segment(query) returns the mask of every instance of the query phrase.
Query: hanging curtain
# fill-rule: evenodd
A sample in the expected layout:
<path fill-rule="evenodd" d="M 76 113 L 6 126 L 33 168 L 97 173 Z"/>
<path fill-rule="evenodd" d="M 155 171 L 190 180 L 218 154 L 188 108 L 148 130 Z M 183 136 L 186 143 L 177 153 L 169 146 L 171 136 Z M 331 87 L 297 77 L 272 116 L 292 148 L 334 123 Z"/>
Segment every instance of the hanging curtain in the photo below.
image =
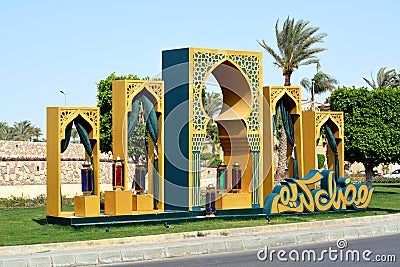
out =
<path fill-rule="evenodd" d="M 146 127 L 149 132 L 151 138 L 154 143 L 154 173 L 153 177 L 154 193 L 154 209 L 157 209 L 158 202 L 159 196 L 159 187 L 158 164 L 158 143 L 157 145 L 158 137 L 158 122 L 156 112 L 155 112 L 153 103 L 144 95 L 142 94 L 141 99 L 145 113 Z"/>
<path fill-rule="evenodd" d="M 73 121 L 72 121 L 66 126 L 65 133 L 65 139 L 62 139 L 61 142 L 61 153 L 65 152 L 68 147 L 70 140 L 72 131 Z"/>
<path fill-rule="evenodd" d="M 84 120 L 82 117 L 78 116 L 74 121 L 75 126 L 81 141 L 81 142 L 83 145 L 87 154 L 88 154 L 91 158 L 93 153 L 92 151 L 92 147 L 90 141 L 89 136 L 83 125 L 84 121 Z"/>
<path fill-rule="evenodd" d="M 297 150 L 295 145 L 294 134 L 294 125 L 293 120 L 291 116 L 289 108 L 289 104 L 283 99 L 281 99 L 278 103 L 279 108 L 281 112 L 284 128 L 289 142 L 293 148 L 292 156 L 293 158 L 293 168 L 294 178 L 298 179 L 298 169 L 297 154 Z"/>
<path fill-rule="evenodd" d="M 327 137 L 328 143 L 334 154 L 335 166 L 335 180 L 337 181 L 339 179 L 340 171 L 338 152 L 336 140 L 333 133 L 331 129 L 327 123 L 325 123 L 324 126 L 323 125 Z"/>
<path fill-rule="evenodd" d="M 78 116 L 66 126 L 65 133 L 65 139 L 61 140 L 61 153 L 65 152 L 65 151 L 68 147 L 71 136 L 73 123 L 74 124 L 80 138 L 80 140 L 83 145 L 86 152 L 89 156 L 91 160 L 91 164 L 94 169 L 94 167 L 93 152 L 91 143 L 89 137 L 88 133 L 85 129 L 83 125 L 85 121 L 81 116 Z M 92 171 L 92 184 L 94 184 L 94 171 Z M 96 194 L 95 189 L 92 192 L 92 194 Z"/>
<path fill-rule="evenodd" d="M 81 116 L 78 116 L 74 121 L 75 127 L 77 131 L 80 138 L 80 140 L 83 145 L 86 152 L 89 156 L 90 158 L 90 162 L 93 169 L 91 173 L 92 184 L 94 185 L 94 167 L 93 150 L 89 137 L 88 133 L 84 127 L 83 125 L 85 121 L 84 120 Z M 94 186 L 93 189 L 92 194 L 95 195 L 97 190 Z"/>

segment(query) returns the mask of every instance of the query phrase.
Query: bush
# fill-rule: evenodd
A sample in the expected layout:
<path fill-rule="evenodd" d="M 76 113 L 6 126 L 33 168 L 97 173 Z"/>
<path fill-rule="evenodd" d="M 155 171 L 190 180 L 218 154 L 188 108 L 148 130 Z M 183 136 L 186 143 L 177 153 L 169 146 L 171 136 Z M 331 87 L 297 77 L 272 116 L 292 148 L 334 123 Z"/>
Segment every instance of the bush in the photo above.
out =
<path fill-rule="evenodd" d="M 318 169 L 320 169 L 324 168 L 325 164 L 325 155 L 321 154 L 317 154 L 318 162 Z"/>
<path fill-rule="evenodd" d="M 23 197 L 18 197 L 12 196 L 9 198 L 0 198 L 0 209 L 11 208 L 20 208 L 31 207 L 44 206 L 46 203 L 46 198 L 44 195 L 40 195 L 37 197 L 32 199 Z"/>
<path fill-rule="evenodd" d="M 400 178 L 395 178 L 379 177 L 373 177 L 372 182 L 377 183 L 400 183 Z"/>

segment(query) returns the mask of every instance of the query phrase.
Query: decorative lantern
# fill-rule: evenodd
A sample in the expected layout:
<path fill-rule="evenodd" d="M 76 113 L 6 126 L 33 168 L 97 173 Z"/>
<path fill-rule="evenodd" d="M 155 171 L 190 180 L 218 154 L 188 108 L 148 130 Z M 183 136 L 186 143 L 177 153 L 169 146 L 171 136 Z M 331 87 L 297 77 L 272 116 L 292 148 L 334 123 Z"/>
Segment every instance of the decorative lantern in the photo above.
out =
<path fill-rule="evenodd" d="M 92 166 L 89 162 L 85 161 L 82 166 L 81 171 L 81 175 L 82 189 L 83 195 L 91 195 L 93 190 L 93 179 L 92 174 L 93 176 L 93 170 Z"/>
<path fill-rule="evenodd" d="M 234 192 L 238 192 L 241 188 L 241 170 L 240 166 L 238 162 L 236 162 L 233 164 L 232 171 L 232 188 Z"/>
<path fill-rule="evenodd" d="M 124 184 L 124 166 L 123 161 L 119 156 L 112 162 L 114 162 L 112 167 L 113 169 L 112 185 L 114 190 L 120 190 L 123 188 Z"/>
<path fill-rule="evenodd" d="M 211 184 L 207 187 L 206 194 L 206 215 L 214 215 L 215 211 L 216 211 L 215 206 L 216 192 L 215 187 Z"/>
<path fill-rule="evenodd" d="M 226 190 L 227 188 L 227 165 L 226 165 L 223 163 L 222 163 L 218 166 L 217 171 L 217 190 Z"/>
<path fill-rule="evenodd" d="M 145 190 L 145 178 L 146 170 L 144 165 L 140 163 L 135 167 L 135 176 L 134 183 L 135 191 L 139 193 L 143 193 Z"/>

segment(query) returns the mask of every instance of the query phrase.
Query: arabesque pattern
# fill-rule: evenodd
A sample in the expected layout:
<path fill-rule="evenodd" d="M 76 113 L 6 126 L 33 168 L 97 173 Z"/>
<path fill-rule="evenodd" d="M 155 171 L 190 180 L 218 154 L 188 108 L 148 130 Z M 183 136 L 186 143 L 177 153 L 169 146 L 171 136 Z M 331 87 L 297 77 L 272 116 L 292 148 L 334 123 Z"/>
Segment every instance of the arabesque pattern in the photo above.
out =
<path fill-rule="evenodd" d="M 193 53 L 193 126 L 195 131 L 205 131 L 206 124 L 209 119 L 202 106 L 202 99 L 201 95 L 202 91 L 202 87 L 207 76 L 212 68 L 221 63 L 228 60 L 236 64 L 246 78 L 251 83 L 252 99 L 252 110 L 249 117 L 246 120 L 249 131 L 258 131 L 260 127 L 260 79 L 261 73 L 259 57 L 254 55 L 233 54 L 225 53 L 214 53 L 210 51 L 205 52 L 200 50 Z"/>
<path fill-rule="evenodd" d="M 137 80 L 133 80 L 131 81 L 127 81 L 126 93 L 127 95 L 126 100 L 127 98 L 126 103 L 127 107 L 129 107 L 132 101 L 132 96 L 136 94 L 138 92 L 144 90 L 142 89 L 146 89 L 150 92 L 153 92 L 157 99 L 157 103 L 160 103 L 163 99 L 163 81 L 151 81 Z"/>
<path fill-rule="evenodd" d="M 344 134 L 343 131 L 344 129 L 343 124 L 344 126 L 343 117 L 343 113 L 341 112 L 316 112 L 315 122 L 315 126 L 316 136 L 319 136 L 321 127 L 322 127 L 325 122 L 329 119 L 330 119 L 338 126 L 339 132 L 339 138 L 343 138 Z"/>
<path fill-rule="evenodd" d="M 71 118 L 75 118 L 79 115 L 88 120 L 88 121 L 92 126 L 93 134 L 93 138 L 97 138 L 99 135 L 99 117 L 98 110 L 95 108 L 75 108 L 69 107 L 65 108 L 62 108 L 62 109 L 60 113 L 60 130 L 59 135 L 62 140 L 65 132 L 66 123 L 70 121 Z"/>
<path fill-rule="evenodd" d="M 270 106 L 272 114 L 275 114 L 276 110 L 276 105 L 279 100 L 285 93 L 292 97 L 295 102 L 297 108 L 296 113 L 299 114 L 302 112 L 301 107 L 301 94 L 300 96 L 301 91 L 300 87 L 271 87 L 270 96 Z"/>
<path fill-rule="evenodd" d="M 239 55 L 229 55 L 229 59 L 234 62 L 240 67 L 242 71 L 247 77 L 251 84 L 252 98 L 252 110 L 247 120 L 247 124 L 250 131 L 258 131 L 260 127 L 260 90 L 259 92 L 260 84 L 260 78 L 261 74 L 259 65 L 260 67 L 259 57 L 255 56 Z"/>

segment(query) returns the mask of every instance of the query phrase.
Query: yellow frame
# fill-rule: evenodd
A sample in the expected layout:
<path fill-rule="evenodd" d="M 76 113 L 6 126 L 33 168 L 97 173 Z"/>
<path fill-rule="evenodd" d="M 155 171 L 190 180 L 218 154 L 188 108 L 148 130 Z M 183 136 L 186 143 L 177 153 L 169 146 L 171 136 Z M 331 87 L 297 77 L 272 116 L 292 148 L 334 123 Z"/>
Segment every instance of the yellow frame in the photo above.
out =
<path fill-rule="evenodd" d="M 317 146 L 316 142 L 320 135 L 321 128 L 328 120 L 336 126 L 336 130 L 331 128 L 334 134 L 335 138 L 337 142 L 339 157 L 340 167 L 340 172 L 339 170 L 340 177 L 344 177 L 344 129 L 343 112 L 333 112 L 311 111 L 303 112 L 303 121 L 305 126 L 308 126 L 303 128 L 303 135 L 308 137 L 303 140 L 304 146 L 304 152 L 303 156 L 304 168 L 305 172 L 318 169 L 318 164 L 316 160 L 317 154 L 316 150 Z M 335 170 L 334 155 L 328 144 L 328 169 Z"/>
<path fill-rule="evenodd" d="M 132 109 L 131 103 L 135 96 L 145 90 L 155 98 L 156 102 L 154 107 L 156 112 L 160 114 L 158 118 L 159 133 L 158 140 L 158 156 L 159 188 L 159 194 L 158 211 L 164 211 L 164 194 L 163 196 L 164 188 L 164 118 L 164 82 L 157 80 L 116 80 L 112 82 L 112 122 L 113 136 L 112 140 L 113 146 L 113 156 L 115 160 L 118 155 L 127 165 L 128 154 L 127 143 L 127 115 Z M 149 164 L 148 169 L 148 183 L 149 193 L 154 195 L 153 188 L 153 168 L 152 164 Z M 148 147 L 149 157 L 149 163 L 153 162 L 154 156 L 154 145 L 152 141 L 149 141 Z M 128 191 L 128 171 L 125 167 L 123 191 Z"/>
<path fill-rule="evenodd" d="M 95 107 L 47 107 L 47 127 L 46 131 L 47 143 L 46 161 L 47 167 L 47 197 L 46 212 L 47 216 L 55 216 L 57 217 L 72 216 L 76 214 L 73 212 L 61 212 L 61 140 L 65 138 L 65 129 L 68 124 L 78 116 L 81 115 L 91 127 L 89 134 L 89 138 L 96 141 L 93 148 L 94 172 L 94 191 L 96 196 L 100 197 L 100 178 L 99 180 L 100 171 L 99 116 L 99 108 Z M 86 159 L 89 160 L 85 154 Z"/>
<path fill-rule="evenodd" d="M 303 164 L 303 125 L 301 101 L 301 90 L 299 86 L 265 86 L 263 89 L 264 97 L 268 105 L 264 109 L 265 114 L 264 119 L 265 129 L 264 134 L 264 138 L 270 142 L 263 143 L 265 144 L 264 151 L 267 151 L 264 155 L 265 159 L 271 164 L 271 168 L 267 172 L 264 182 L 264 196 L 271 194 L 274 187 L 273 141 L 273 116 L 276 112 L 276 105 L 278 101 L 284 97 L 289 98 L 294 105 L 291 109 L 290 113 L 294 116 L 295 143 L 297 151 L 298 169 L 298 173 L 299 177 L 304 177 Z M 288 143 L 287 155 L 288 163 L 288 176 L 293 178 L 293 159 L 291 156 L 292 146 Z M 269 129 L 265 126 L 268 125 Z"/>
<path fill-rule="evenodd" d="M 228 62 L 234 65 L 240 72 L 249 85 L 251 96 L 251 103 L 247 103 L 251 108 L 242 119 L 246 127 L 247 140 L 249 147 L 249 154 L 235 157 L 234 161 L 245 162 L 248 164 L 241 164 L 243 169 L 243 177 L 250 172 L 250 177 L 242 180 L 243 186 L 242 192 L 252 192 L 248 188 L 252 183 L 251 162 L 251 151 L 258 150 L 260 155 L 259 166 L 259 184 L 256 189 L 260 208 L 262 208 L 264 199 L 263 190 L 263 179 L 265 176 L 263 172 L 263 167 L 264 163 L 262 158 L 263 152 L 263 112 L 262 89 L 262 53 L 245 51 L 196 48 L 191 47 L 189 50 L 189 62 L 193 64 L 189 69 L 189 120 L 190 124 L 189 131 L 189 162 L 193 163 L 193 152 L 195 150 L 192 144 L 194 136 L 201 136 L 204 140 L 206 133 L 206 126 L 203 131 L 196 129 L 194 113 L 195 113 L 193 108 L 199 100 L 197 94 L 199 93 L 193 93 L 199 88 L 195 88 L 196 75 L 195 64 L 195 54 L 201 54 L 212 57 L 219 57 L 218 60 L 209 61 L 210 67 L 204 74 L 204 78 L 198 81 L 203 85 L 210 74 L 224 62 Z M 255 57 L 258 61 L 258 73 L 253 75 L 257 78 L 256 91 L 253 91 L 254 85 L 250 79 L 250 74 L 243 72 L 244 65 L 241 66 L 239 62 L 248 60 Z M 194 205 L 193 200 L 193 178 L 194 172 L 192 164 L 189 164 L 189 210 L 193 210 Z M 200 104 L 200 112 L 205 119 L 201 124 L 206 125 L 210 119 L 204 109 L 202 104 Z M 248 122 L 251 118 L 259 123 L 258 129 L 251 128 Z M 231 167 L 234 163 L 229 156 L 224 156 L 224 162 Z M 257 139 L 257 142 L 251 142 L 250 139 Z M 242 59 L 240 60 L 235 60 L 236 57 Z M 228 186 L 231 186 L 231 182 L 228 182 Z M 255 138 L 250 138 L 250 136 L 255 136 Z M 251 114 L 257 114 L 255 117 Z"/>

